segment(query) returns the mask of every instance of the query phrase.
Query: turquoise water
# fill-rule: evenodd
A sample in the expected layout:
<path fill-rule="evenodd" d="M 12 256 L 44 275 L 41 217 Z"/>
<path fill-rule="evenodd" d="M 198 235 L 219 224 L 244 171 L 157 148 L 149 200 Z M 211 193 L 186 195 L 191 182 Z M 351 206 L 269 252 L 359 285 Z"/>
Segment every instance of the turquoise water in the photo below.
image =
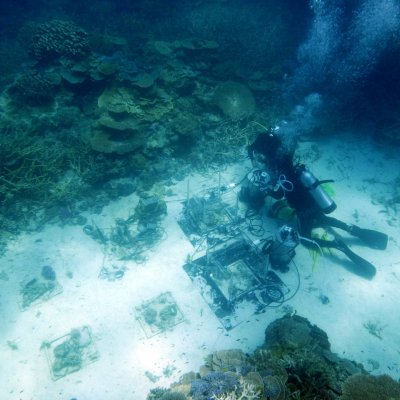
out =
<path fill-rule="evenodd" d="M 0 232 L 1 398 L 13 399 L 168 398 L 171 384 L 183 379 L 176 389 L 188 398 L 223 398 L 242 395 L 247 382 L 260 398 L 307 397 L 307 391 L 318 398 L 331 398 L 342 393 L 342 383 L 351 375 L 363 371 L 376 375 L 387 374 L 398 381 L 398 324 L 394 302 L 398 280 L 399 177 L 398 172 L 399 121 L 398 68 L 400 7 L 396 1 L 208 1 L 95 1 L 88 4 L 59 0 L 55 2 L 2 2 L 0 17 Z M 252 167 L 246 149 L 259 134 L 276 133 L 299 161 L 308 164 L 318 179 L 334 179 L 332 195 L 338 206 L 334 216 L 348 223 L 383 232 L 390 236 L 386 251 L 373 250 L 345 234 L 343 238 L 353 251 L 376 266 L 376 276 L 364 280 L 341 251 L 313 251 L 299 245 L 286 273 L 272 268 L 261 248 L 285 221 L 270 218 L 271 198 L 257 214 L 245 214 L 237 197 Z M 311 350 L 319 345 L 311 340 L 300 355 L 283 342 L 278 350 L 265 342 L 264 331 L 270 323 L 282 323 L 285 333 L 296 320 L 299 315 L 326 332 L 332 347 L 316 354 Z M 228 370 L 235 375 L 235 383 L 225 375 L 212 375 L 224 388 L 215 393 L 205 375 Z M 240 349 L 229 355 L 220 362 L 216 351 Z M 315 232 L 320 238 L 338 234 L 328 230 Z M 330 374 L 333 364 L 343 375 Z M 254 353 L 260 345 L 269 355 Z M 192 370 L 202 375 L 181 377 Z M 292 329 L 309 330 L 307 321 L 302 326 Z M 294 379 L 302 373 L 302 385 Z"/>

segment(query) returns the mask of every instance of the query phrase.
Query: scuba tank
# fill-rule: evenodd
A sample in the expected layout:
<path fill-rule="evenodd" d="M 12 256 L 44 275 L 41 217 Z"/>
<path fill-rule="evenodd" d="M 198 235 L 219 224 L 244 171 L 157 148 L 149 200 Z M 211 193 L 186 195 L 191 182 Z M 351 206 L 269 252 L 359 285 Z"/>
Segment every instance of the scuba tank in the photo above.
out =
<path fill-rule="evenodd" d="M 289 264 L 292 260 L 295 255 L 295 249 L 300 242 L 300 238 L 297 232 L 292 228 L 284 224 L 277 232 L 274 238 L 267 241 L 263 247 L 262 250 L 263 253 L 268 255 L 270 263 L 272 268 L 280 270 L 282 272 L 287 272 L 289 268 Z"/>
<path fill-rule="evenodd" d="M 300 172 L 300 179 L 305 188 L 307 189 L 321 210 L 326 214 L 333 212 L 337 207 L 335 203 L 321 186 L 322 183 L 331 182 L 333 180 L 327 180 L 321 181 L 316 178 L 305 166 L 300 166 L 299 170 Z"/>

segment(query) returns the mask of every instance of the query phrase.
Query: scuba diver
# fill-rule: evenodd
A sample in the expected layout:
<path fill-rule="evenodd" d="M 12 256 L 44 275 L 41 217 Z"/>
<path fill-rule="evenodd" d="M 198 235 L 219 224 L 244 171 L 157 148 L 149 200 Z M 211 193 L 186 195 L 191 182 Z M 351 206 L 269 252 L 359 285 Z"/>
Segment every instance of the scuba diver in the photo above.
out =
<path fill-rule="evenodd" d="M 336 205 L 320 184 L 330 181 L 319 181 L 308 169 L 305 165 L 293 161 L 294 150 L 286 149 L 280 137 L 272 131 L 257 135 L 255 140 L 248 148 L 248 154 L 252 162 L 253 168 L 247 176 L 246 182 L 241 188 L 239 195 L 239 200 L 244 203 L 252 210 L 257 211 L 263 207 L 265 198 L 270 195 L 276 201 L 271 208 L 273 216 L 277 216 L 282 209 L 289 210 L 297 225 L 296 229 L 299 234 L 300 242 L 307 247 L 330 248 L 336 249 L 344 253 L 353 263 L 353 269 L 355 273 L 370 279 L 375 275 L 376 270 L 373 265 L 353 252 L 340 238 L 335 235 L 333 240 L 317 238 L 312 236 L 313 229 L 318 227 L 327 228 L 338 228 L 360 239 L 367 245 L 373 248 L 382 250 L 386 249 L 388 238 L 386 234 L 373 230 L 361 228 L 355 225 L 346 223 L 327 215 L 336 209 Z"/>

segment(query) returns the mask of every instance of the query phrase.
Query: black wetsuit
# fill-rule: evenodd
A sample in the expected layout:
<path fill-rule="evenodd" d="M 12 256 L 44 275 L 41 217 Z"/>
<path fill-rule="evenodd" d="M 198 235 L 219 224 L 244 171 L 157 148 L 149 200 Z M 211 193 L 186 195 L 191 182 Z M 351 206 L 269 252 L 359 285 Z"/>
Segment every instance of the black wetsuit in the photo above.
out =
<path fill-rule="evenodd" d="M 280 141 L 274 139 L 272 135 L 265 135 L 263 134 L 258 136 L 254 142 L 248 148 L 248 155 L 252 161 L 254 158 L 254 153 L 259 153 L 265 155 L 270 162 L 273 173 L 278 179 L 280 177 L 291 183 L 288 185 L 293 190 L 284 190 L 281 185 L 276 191 L 268 190 L 261 193 L 256 193 L 248 189 L 244 190 L 240 197 L 244 201 L 248 203 L 250 207 L 257 208 L 262 205 L 265 197 L 269 195 L 276 200 L 286 198 L 289 206 L 295 210 L 298 224 L 297 228 L 301 236 L 316 242 L 322 247 L 337 247 L 337 242 L 334 240 L 325 240 L 312 238 L 312 229 L 318 227 L 336 227 L 348 231 L 351 227 L 347 224 L 324 214 L 317 204 L 307 188 L 303 184 L 300 179 L 301 171 L 304 166 L 293 162 L 293 152 L 287 152 L 283 151 Z M 302 243 L 309 246 L 311 242 L 305 241 Z M 273 139 L 271 144 L 271 136 Z"/>
<path fill-rule="evenodd" d="M 295 211 L 297 222 L 297 229 L 302 237 L 309 240 L 300 240 L 306 246 L 315 246 L 315 242 L 321 247 L 328 247 L 340 250 L 354 263 L 354 272 L 370 279 L 375 275 L 376 270 L 373 265 L 350 250 L 338 236 L 333 240 L 325 240 L 312 237 L 312 229 L 318 227 L 334 227 L 345 231 L 359 238 L 372 248 L 383 250 L 387 247 L 388 238 L 386 234 L 377 231 L 361 228 L 352 224 L 348 224 L 326 215 L 318 205 L 307 188 L 301 183 L 301 171 L 304 166 L 293 163 L 293 152 L 283 150 L 281 139 L 272 132 L 264 134 L 260 134 L 248 148 L 249 157 L 253 162 L 256 154 L 264 155 L 264 160 L 255 161 L 262 162 L 272 181 L 266 188 L 255 185 L 249 180 L 242 188 L 239 198 L 252 208 L 259 209 L 263 206 L 265 197 L 270 196 L 277 200 L 286 198 L 288 203 Z M 273 187 L 276 182 L 277 186 Z"/>
<path fill-rule="evenodd" d="M 312 238 L 312 230 L 317 227 L 336 227 L 347 231 L 351 228 L 349 225 L 332 217 L 328 217 L 320 208 L 308 190 L 301 181 L 300 176 L 303 165 L 299 164 L 294 165 L 290 158 L 286 158 L 278 167 L 279 174 L 292 184 L 292 190 L 283 190 L 281 187 L 273 197 L 276 198 L 286 198 L 289 206 L 293 208 L 296 212 L 297 222 L 297 228 L 301 236 L 311 239 L 322 247 L 337 247 L 336 240 L 325 240 Z M 309 245 L 306 241 L 304 244 Z"/>

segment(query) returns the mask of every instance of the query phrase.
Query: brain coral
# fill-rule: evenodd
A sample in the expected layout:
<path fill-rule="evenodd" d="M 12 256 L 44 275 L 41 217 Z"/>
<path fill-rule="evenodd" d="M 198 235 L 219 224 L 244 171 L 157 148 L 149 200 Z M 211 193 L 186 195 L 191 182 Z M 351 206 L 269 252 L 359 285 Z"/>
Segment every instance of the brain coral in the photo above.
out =
<path fill-rule="evenodd" d="M 251 91 L 243 84 L 236 82 L 229 81 L 220 85 L 214 92 L 214 102 L 223 112 L 227 116 L 234 120 L 239 120 L 250 116 L 255 111 L 255 100 Z"/>
<path fill-rule="evenodd" d="M 29 40 L 24 44 L 28 47 L 28 53 L 36 59 L 40 61 L 44 61 L 61 56 L 72 58 L 78 58 L 86 55 L 89 51 L 89 42 L 87 33 L 73 22 L 60 20 L 55 19 L 45 23 L 38 24 L 32 23 L 25 26 L 21 35 Z"/>
<path fill-rule="evenodd" d="M 13 101 L 19 104 L 24 104 L 34 106 L 42 105 L 52 101 L 60 84 L 60 78 L 58 75 L 50 73 L 36 71 L 32 70 L 17 77 L 16 81 L 7 89 Z"/>

